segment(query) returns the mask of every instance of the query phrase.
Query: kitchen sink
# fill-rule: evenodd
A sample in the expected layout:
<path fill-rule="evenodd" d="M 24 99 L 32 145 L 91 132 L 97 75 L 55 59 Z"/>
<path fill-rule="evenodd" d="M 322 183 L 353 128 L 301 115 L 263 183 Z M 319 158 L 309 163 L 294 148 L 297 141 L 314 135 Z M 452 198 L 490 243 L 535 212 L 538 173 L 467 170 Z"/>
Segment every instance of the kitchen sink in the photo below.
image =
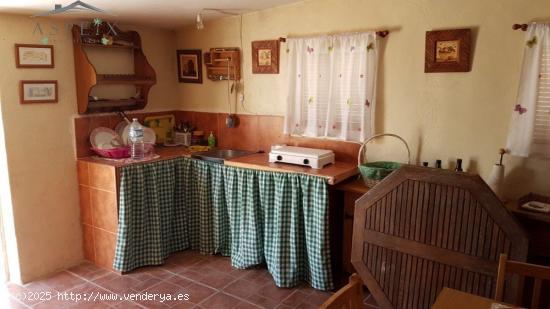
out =
<path fill-rule="evenodd" d="M 238 157 L 246 156 L 247 155 L 255 153 L 251 151 L 240 150 L 226 149 L 218 149 L 214 150 L 200 152 L 196 152 L 190 155 L 192 158 L 219 163 L 223 164 L 225 159 L 230 159 Z"/>

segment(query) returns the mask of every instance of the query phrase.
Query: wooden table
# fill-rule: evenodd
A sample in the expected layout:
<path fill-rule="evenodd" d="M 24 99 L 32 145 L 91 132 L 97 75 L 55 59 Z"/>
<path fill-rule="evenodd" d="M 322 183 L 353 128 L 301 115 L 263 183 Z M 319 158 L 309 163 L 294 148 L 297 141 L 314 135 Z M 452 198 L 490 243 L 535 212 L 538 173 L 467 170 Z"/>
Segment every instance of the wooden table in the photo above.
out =
<path fill-rule="evenodd" d="M 486 298 L 445 287 L 440 293 L 437 298 L 435 304 L 430 308 L 435 309 L 465 309 L 463 308 L 472 309 L 504 309 L 521 308 L 515 306 L 497 302 L 493 300 Z"/>
<path fill-rule="evenodd" d="M 541 199 L 545 202 L 550 202 L 545 198 L 538 195 L 539 199 L 537 199 L 535 194 L 531 194 L 517 201 L 518 200 L 511 201 L 505 204 L 507 209 L 512 212 L 522 225 L 528 234 L 529 236 L 529 250 L 530 262 L 550 266 L 550 242 L 547 240 L 550 239 L 550 213 L 541 213 L 525 210 L 519 206 L 529 200 L 541 200 Z"/>

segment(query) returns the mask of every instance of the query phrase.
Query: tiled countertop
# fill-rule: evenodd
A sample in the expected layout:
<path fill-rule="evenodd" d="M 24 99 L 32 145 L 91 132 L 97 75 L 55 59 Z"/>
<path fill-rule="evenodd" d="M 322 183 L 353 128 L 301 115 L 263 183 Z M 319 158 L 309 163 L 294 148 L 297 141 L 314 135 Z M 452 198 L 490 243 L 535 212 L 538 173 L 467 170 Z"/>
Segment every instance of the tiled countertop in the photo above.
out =
<path fill-rule="evenodd" d="M 271 163 L 269 162 L 267 153 L 258 153 L 224 161 L 226 166 L 230 166 L 279 172 L 292 172 L 324 177 L 328 179 L 328 183 L 332 185 L 336 184 L 350 177 L 358 174 L 356 164 L 349 162 L 337 161 L 333 164 L 329 165 L 322 169 L 314 169 L 307 167 L 282 163 Z M 145 162 L 151 162 L 179 157 L 190 157 L 192 152 L 185 147 L 158 147 L 154 150 L 159 157 Z M 126 162 L 101 158 L 95 157 L 86 157 L 77 159 L 81 161 L 111 166 L 120 167 L 130 164 L 139 163 L 141 162 Z"/>
<path fill-rule="evenodd" d="M 192 152 L 184 146 L 171 147 L 155 146 L 155 152 L 158 157 L 154 159 L 143 161 L 135 161 L 131 162 L 120 160 L 108 159 L 95 156 L 79 158 L 77 159 L 81 161 L 107 165 L 111 166 L 120 167 L 132 164 L 141 163 L 146 163 L 175 158 L 180 157 L 190 157 Z"/>

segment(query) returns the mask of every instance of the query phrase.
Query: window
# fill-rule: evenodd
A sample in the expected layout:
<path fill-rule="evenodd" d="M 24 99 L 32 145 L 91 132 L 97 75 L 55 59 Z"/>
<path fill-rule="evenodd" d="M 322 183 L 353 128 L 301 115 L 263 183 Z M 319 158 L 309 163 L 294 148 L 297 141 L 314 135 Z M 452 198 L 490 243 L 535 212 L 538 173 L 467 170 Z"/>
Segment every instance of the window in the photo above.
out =
<path fill-rule="evenodd" d="M 530 24 L 528 29 L 525 41 L 525 50 L 517 99 L 514 107 L 508 136 L 507 147 L 511 154 L 526 157 L 532 156 L 545 157 L 550 157 L 550 24 Z"/>
<path fill-rule="evenodd" d="M 288 67 L 288 87 L 287 110 L 285 118 L 285 133 L 289 134 L 312 137 L 323 137 L 354 141 L 363 141 L 372 135 L 374 126 L 376 75 L 378 56 L 376 36 L 374 32 L 306 38 L 291 38 L 287 39 Z"/>
<path fill-rule="evenodd" d="M 546 40 L 542 49 L 542 54 L 540 64 L 540 68 L 537 99 L 535 109 L 535 115 L 533 139 L 533 144 L 532 155 L 550 155 L 550 41 Z"/>

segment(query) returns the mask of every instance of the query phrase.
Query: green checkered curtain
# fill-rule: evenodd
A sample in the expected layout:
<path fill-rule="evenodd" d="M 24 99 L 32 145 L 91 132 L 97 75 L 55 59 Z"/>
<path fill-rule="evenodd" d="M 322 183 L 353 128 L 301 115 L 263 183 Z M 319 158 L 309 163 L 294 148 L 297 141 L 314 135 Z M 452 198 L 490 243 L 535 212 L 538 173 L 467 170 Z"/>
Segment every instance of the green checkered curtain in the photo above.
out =
<path fill-rule="evenodd" d="M 147 164 L 137 164 L 127 166 L 121 169 L 121 177 L 119 195 L 119 215 L 117 243 L 113 267 L 120 271 L 128 271 L 141 266 L 162 264 L 165 258 L 172 252 L 189 248 L 188 218 L 186 212 L 180 211 L 184 206 L 184 191 L 180 189 L 183 178 L 184 168 L 182 160 L 166 160 Z"/>
<path fill-rule="evenodd" d="M 265 262 L 277 285 L 281 287 L 293 287 L 303 280 L 309 281 L 314 288 L 326 290 L 333 288 L 329 247 L 328 184 L 324 178 L 290 173 L 269 172 L 231 167 L 187 158 L 132 165 L 121 168 L 119 223 L 117 246 L 113 268 L 122 271 L 128 271 L 141 266 L 161 264 L 171 252 L 192 248 L 206 254 L 230 255 L 233 267 L 246 268 Z"/>

